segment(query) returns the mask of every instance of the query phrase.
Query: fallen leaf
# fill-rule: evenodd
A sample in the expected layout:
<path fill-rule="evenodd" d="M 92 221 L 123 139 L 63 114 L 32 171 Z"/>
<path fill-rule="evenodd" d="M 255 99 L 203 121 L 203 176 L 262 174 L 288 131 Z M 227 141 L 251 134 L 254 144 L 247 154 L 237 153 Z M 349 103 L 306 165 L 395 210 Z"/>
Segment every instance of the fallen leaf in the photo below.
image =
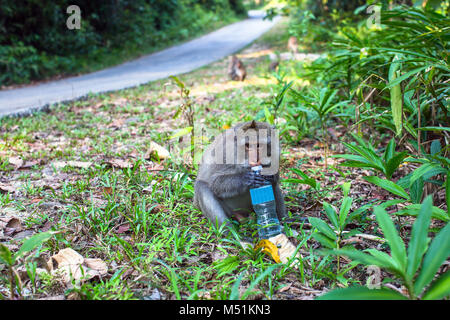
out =
<path fill-rule="evenodd" d="M 75 167 L 78 168 L 82 168 L 87 169 L 92 166 L 92 162 L 74 161 L 56 161 L 52 163 L 52 166 L 56 169 L 61 169 L 67 166 Z"/>
<path fill-rule="evenodd" d="M 59 251 L 57 254 L 53 255 L 47 263 L 48 267 L 52 274 L 60 274 L 67 286 L 74 280 L 77 282 L 91 279 L 96 276 L 104 276 L 107 272 L 107 265 L 100 259 L 87 258 L 85 259 L 78 253 L 74 250 L 70 248 L 66 248 Z"/>
<path fill-rule="evenodd" d="M 23 166 L 24 162 L 20 157 L 10 157 L 9 159 L 9 163 L 15 167 L 15 169 L 18 169 Z"/>
<path fill-rule="evenodd" d="M 129 231 L 130 227 L 131 226 L 127 223 L 128 224 L 120 225 L 118 228 L 115 232 L 119 234 L 124 233 L 128 231 Z"/>
<path fill-rule="evenodd" d="M 67 164 L 68 166 L 72 166 L 72 167 L 88 169 L 89 168 L 92 166 L 92 162 L 76 161 L 68 161 Z"/>
<path fill-rule="evenodd" d="M 105 162 L 113 167 L 124 169 L 125 168 L 132 168 L 133 166 L 134 165 L 127 160 L 117 159 L 112 159 Z"/>
<path fill-rule="evenodd" d="M 6 184 L 0 182 L 0 191 L 7 192 L 5 193 L 11 192 L 9 193 L 14 193 L 16 190 L 13 186 Z"/>
<path fill-rule="evenodd" d="M 84 264 L 91 269 L 96 271 L 99 272 L 100 275 L 103 276 L 107 274 L 108 270 L 106 263 L 102 260 L 97 258 L 85 258 L 84 260 Z"/>
<path fill-rule="evenodd" d="M 157 155 L 160 160 L 164 160 L 165 159 L 170 158 L 170 154 L 167 149 L 152 141 L 151 141 L 150 145 L 150 149 L 149 151 L 150 155 L 154 155 L 155 156 Z"/>
<path fill-rule="evenodd" d="M 21 220 L 15 217 L 3 217 L 1 218 L 0 219 L 0 230 L 3 230 L 3 234 L 7 236 L 11 236 L 14 234 L 23 230 Z"/>
<path fill-rule="evenodd" d="M 112 194 L 112 187 L 104 187 L 103 190 L 104 193 L 110 195 L 108 194 Z"/>

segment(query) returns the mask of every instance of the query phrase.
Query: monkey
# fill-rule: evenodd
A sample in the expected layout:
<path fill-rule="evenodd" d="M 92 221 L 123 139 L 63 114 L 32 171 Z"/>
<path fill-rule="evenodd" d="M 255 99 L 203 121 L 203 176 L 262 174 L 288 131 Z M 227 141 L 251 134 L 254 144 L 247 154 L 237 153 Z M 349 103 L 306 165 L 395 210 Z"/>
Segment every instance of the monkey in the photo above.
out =
<path fill-rule="evenodd" d="M 288 40 L 288 42 L 287 47 L 289 51 L 293 54 L 297 53 L 299 44 L 298 45 L 298 40 L 295 36 L 291 36 Z"/>
<path fill-rule="evenodd" d="M 279 61 L 276 61 L 272 62 L 269 66 L 268 70 L 270 71 L 268 72 L 276 71 L 279 66 Z"/>
<path fill-rule="evenodd" d="M 238 81 L 244 81 L 244 80 L 246 76 L 246 70 L 244 65 L 240 59 L 239 59 L 234 55 L 230 57 L 230 59 L 228 69 L 228 73 L 231 79 L 231 80 Z"/>
<path fill-rule="evenodd" d="M 254 121 L 239 124 L 223 132 L 206 148 L 199 166 L 197 178 L 194 185 L 194 205 L 214 224 L 220 226 L 224 224 L 231 226 L 230 219 L 235 218 L 239 222 L 253 211 L 249 189 L 271 184 L 273 188 L 277 214 L 280 222 L 286 215 L 284 197 L 280 188 L 279 167 L 280 153 L 279 140 L 274 128 L 267 123 Z M 259 163 L 263 168 L 261 174 L 255 174 L 251 167 Z"/>

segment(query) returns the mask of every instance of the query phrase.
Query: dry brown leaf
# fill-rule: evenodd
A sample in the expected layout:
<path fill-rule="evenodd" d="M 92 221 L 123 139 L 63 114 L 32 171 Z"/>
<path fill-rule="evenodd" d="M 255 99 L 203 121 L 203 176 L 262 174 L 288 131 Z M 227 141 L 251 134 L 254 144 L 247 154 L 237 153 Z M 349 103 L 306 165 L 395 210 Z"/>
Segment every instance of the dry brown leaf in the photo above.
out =
<path fill-rule="evenodd" d="M 82 168 L 87 169 L 91 167 L 93 163 L 88 161 L 87 162 L 83 161 L 69 161 L 68 160 L 67 165 L 70 166 L 78 168 Z"/>
<path fill-rule="evenodd" d="M 59 251 L 57 254 L 53 255 L 47 263 L 49 268 L 53 274 L 60 274 L 67 285 L 71 283 L 72 279 L 76 281 L 88 280 L 96 276 L 104 276 L 107 272 L 107 265 L 100 259 L 85 259 L 77 252 L 70 248 L 66 248 Z"/>
<path fill-rule="evenodd" d="M 76 161 L 56 161 L 52 163 L 52 166 L 56 169 L 61 169 L 67 166 L 75 167 L 78 168 L 82 168 L 86 169 L 92 166 L 92 162 Z"/>
<path fill-rule="evenodd" d="M 133 164 L 128 161 L 129 160 L 116 159 L 112 159 L 105 162 L 109 164 L 113 167 L 124 169 L 125 168 L 132 168 Z"/>
<path fill-rule="evenodd" d="M 102 260 L 97 258 L 85 258 L 84 260 L 84 264 L 91 269 L 96 271 L 99 272 L 100 275 L 103 276 L 107 274 L 108 270 L 106 263 Z"/>
<path fill-rule="evenodd" d="M 162 160 L 170 158 L 170 154 L 168 150 L 167 149 L 152 141 L 151 140 L 150 147 L 150 151 L 149 149 L 150 155 L 155 154 L 157 154 L 160 160 Z"/>
<path fill-rule="evenodd" d="M 15 187 L 14 187 L 11 185 L 3 183 L 0 182 L 0 191 L 14 193 L 16 191 Z"/>
<path fill-rule="evenodd" d="M 20 157 L 10 157 L 9 159 L 9 163 L 14 166 L 15 169 L 18 169 L 23 166 L 24 162 Z"/>

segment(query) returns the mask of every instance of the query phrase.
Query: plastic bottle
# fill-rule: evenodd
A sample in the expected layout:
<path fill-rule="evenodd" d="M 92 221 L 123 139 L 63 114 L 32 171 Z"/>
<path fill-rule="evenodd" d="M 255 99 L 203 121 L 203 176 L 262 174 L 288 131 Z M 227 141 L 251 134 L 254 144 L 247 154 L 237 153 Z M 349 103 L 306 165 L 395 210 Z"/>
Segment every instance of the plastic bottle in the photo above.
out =
<path fill-rule="evenodd" d="M 269 184 L 259 188 L 250 189 L 250 193 L 253 207 L 257 217 L 258 232 L 260 239 L 267 239 L 277 235 L 281 233 L 281 227 L 277 216 L 275 200 L 273 192 L 272 185 Z M 259 174 L 261 174 L 262 166 L 256 166 L 251 169 Z"/>

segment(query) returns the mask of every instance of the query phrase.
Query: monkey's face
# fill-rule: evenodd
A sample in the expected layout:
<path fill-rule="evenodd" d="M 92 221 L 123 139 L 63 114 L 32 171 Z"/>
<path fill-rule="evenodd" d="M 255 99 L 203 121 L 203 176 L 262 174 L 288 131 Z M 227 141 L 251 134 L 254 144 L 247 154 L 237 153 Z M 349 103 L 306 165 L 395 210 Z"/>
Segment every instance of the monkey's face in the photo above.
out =
<path fill-rule="evenodd" d="M 260 165 L 263 167 L 262 174 L 272 175 L 278 173 L 279 159 L 279 140 L 275 130 L 265 123 L 254 123 L 253 126 L 245 127 L 245 126 L 240 130 L 236 130 L 237 161 L 245 167 L 251 167 L 256 165 Z"/>

